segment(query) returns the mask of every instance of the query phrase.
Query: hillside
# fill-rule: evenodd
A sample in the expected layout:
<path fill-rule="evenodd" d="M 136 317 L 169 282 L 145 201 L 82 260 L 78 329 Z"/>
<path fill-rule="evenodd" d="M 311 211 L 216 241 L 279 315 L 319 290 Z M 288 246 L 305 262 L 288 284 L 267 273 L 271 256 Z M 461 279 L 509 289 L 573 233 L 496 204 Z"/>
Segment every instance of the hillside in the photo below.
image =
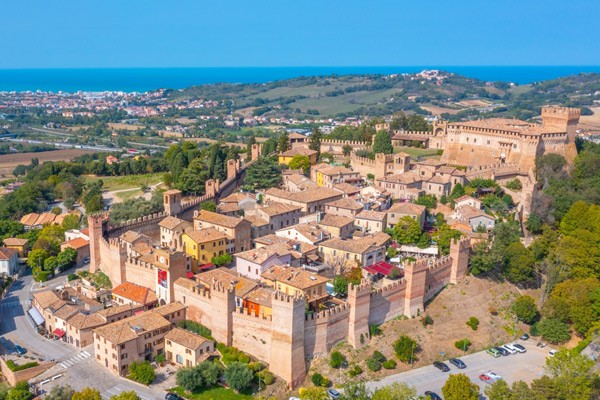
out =
<path fill-rule="evenodd" d="M 600 103 L 600 74 L 584 74 L 520 86 L 512 86 L 505 82 L 486 82 L 449 73 L 441 72 L 437 75 L 414 74 L 408 75 L 361 75 L 302 77 L 263 84 L 221 84 L 196 86 L 181 90 L 168 91 L 169 98 L 174 101 L 189 99 L 208 99 L 221 101 L 222 105 L 218 111 L 233 112 L 240 116 L 316 117 L 343 117 L 360 115 L 381 116 L 398 112 L 440 115 L 449 120 L 480 117 L 509 116 L 525 119 L 533 118 L 539 114 L 539 107 L 545 104 L 558 104 L 568 106 L 584 107 L 584 114 L 591 114 L 596 101 Z"/>

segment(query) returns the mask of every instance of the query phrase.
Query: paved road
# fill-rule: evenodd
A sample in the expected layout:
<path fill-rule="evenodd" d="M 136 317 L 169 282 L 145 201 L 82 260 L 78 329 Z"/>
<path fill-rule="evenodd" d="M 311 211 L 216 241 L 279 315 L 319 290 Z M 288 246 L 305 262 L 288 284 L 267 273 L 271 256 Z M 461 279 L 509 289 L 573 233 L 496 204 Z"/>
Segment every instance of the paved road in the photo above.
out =
<path fill-rule="evenodd" d="M 487 384 L 479 380 L 479 375 L 490 371 L 498 374 L 510 384 L 519 380 L 529 382 L 543 375 L 546 358 L 548 354 L 548 348 L 542 349 L 536 347 L 535 342 L 518 341 L 528 349 L 526 353 L 495 358 L 484 352 L 478 352 L 461 358 L 468 367 L 461 370 L 446 362 L 451 369 L 450 372 L 443 373 L 432 366 L 424 367 L 410 371 L 386 377 L 378 381 L 367 382 L 367 386 L 371 391 L 395 382 L 403 382 L 416 388 L 419 394 L 423 394 L 427 390 L 433 391 L 441 396 L 441 390 L 450 373 L 464 373 L 474 382 L 480 386 L 482 394 Z"/>
<path fill-rule="evenodd" d="M 101 391 L 103 398 L 107 399 L 111 396 L 121 392 L 134 390 L 144 400 L 157 400 L 164 399 L 164 390 L 157 388 L 148 388 L 112 374 L 97 363 L 93 356 L 93 349 L 91 345 L 84 349 L 79 349 L 64 342 L 45 338 L 38 334 L 31 319 L 27 314 L 33 292 L 59 286 L 64 284 L 64 275 L 47 282 L 42 289 L 34 281 L 29 271 L 24 276 L 14 283 L 7 295 L 0 303 L 0 336 L 3 346 L 9 348 L 17 344 L 25 347 L 28 351 L 27 355 L 46 360 L 55 360 L 57 364 L 52 368 L 32 381 L 37 382 L 58 375 L 63 376 L 41 387 L 48 392 L 52 386 L 69 384 L 78 391 L 87 386 L 96 388 Z"/>

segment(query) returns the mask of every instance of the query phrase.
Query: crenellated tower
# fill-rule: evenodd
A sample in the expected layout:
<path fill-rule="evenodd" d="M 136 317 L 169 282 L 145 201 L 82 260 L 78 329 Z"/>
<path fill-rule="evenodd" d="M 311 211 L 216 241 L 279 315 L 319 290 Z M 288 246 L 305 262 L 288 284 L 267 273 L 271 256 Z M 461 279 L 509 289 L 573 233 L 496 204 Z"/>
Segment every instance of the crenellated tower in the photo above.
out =
<path fill-rule="evenodd" d="M 450 283 L 455 284 L 466 275 L 468 269 L 468 265 L 470 249 L 470 239 L 462 237 L 459 239 L 452 239 L 450 245 L 450 252 L 449 254 L 452 259 L 452 262 L 450 278 Z"/>
<path fill-rule="evenodd" d="M 251 160 L 257 160 L 260 156 L 262 152 L 262 144 L 258 143 L 257 144 L 253 144 L 251 147 Z"/>
<path fill-rule="evenodd" d="M 428 269 L 428 260 L 425 258 L 415 260 L 415 262 L 406 262 L 404 268 L 406 287 L 404 309 L 404 316 L 413 317 L 424 311 L 424 300 L 426 281 Z"/>
<path fill-rule="evenodd" d="M 181 201 L 182 197 L 182 192 L 176 189 L 172 189 L 164 192 L 163 197 L 164 211 L 169 215 L 176 215 L 182 211 Z"/>
<path fill-rule="evenodd" d="M 210 295 L 212 307 L 212 316 L 213 326 L 211 327 L 213 335 L 216 341 L 224 343 L 228 346 L 232 346 L 233 322 L 233 315 L 235 308 L 235 294 L 233 286 L 226 287 L 216 280 L 212 282 L 210 290 Z"/>
<path fill-rule="evenodd" d="M 96 213 L 88 215 L 88 223 L 90 246 L 90 272 L 93 273 L 97 271 L 99 267 L 101 259 L 100 250 L 100 243 L 103 239 L 104 233 L 108 228 L 109 217 L 108 213 Z"/>
<path fill-rule="evenodd" d="M 369 320 L 371 293 L 371 284 L 364 280 L 358 285 L 349 284 L 347 300 L 350 309 L 348 329 L 348 341 L 353 348 L 358 349 L 368 344 L 370 339 Z"/>

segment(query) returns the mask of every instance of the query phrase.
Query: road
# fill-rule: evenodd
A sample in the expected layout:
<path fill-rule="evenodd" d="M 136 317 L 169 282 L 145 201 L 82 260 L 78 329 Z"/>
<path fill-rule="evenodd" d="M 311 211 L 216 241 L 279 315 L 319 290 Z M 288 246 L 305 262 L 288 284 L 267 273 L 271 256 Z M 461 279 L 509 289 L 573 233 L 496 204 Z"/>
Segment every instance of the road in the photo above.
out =
<path fill-rule="evenodd" d="M 57 364 L 39 377 L 32 380 L 38 382 L 45 378 L 63 375 L 58 379 L 41 387 L 48 392 L 52 386 L 70 384 L 74 389 L 79 390 L 87 386 L 99 389 L 104 399 L 124 391 L 134 391 L 144 400 L 155 400 L 164 399 L 164 391 L 159 388 L 145 387 L 138 384 L 112 374 L 95 361 L 93 355 L 93 349 L 91 345 L 84 349 L 79 349 L 64 342 L 45 338 L 37 333 L 31 318 L 27 315 L 27 311 L 30 307 L 30 300 L 34 292 L 56 287 L 64 284 L 64 275 L 47 282 L 42 289 L 34 281 L 29 271 L 12 285 L 6 296 L 0 303 L 0 335 L 4 347 L 10 348 L 15 345 L 20 345 L 28 350 L 27 356 L 34 356 L 42 360 L 55 360 Z"/>
<path fill-rule="evenodd" d="M 488 372 L 494 372 L 500 375 L 510 384 L 519 380 L 529 382 L 543 375 L 546 358 L 548 354 L 548 348 L 542 349 L 536 347 L 534 341 L 518 341 L 527 349 L 527 353 L 506 356 L 495 358 L 484 352 L 474 353 L 461 358 L 468 367 L 461 370 L 446 362 L 450 368 L 449 372 L 444 373 L 432 366 L 428 366 L 386 377 L 378 381 L 367 382 L 367 387 L 372 391 L 395 382 L 403 382 L 416 388 L 421 395 L 427 390 L 432 391 L 441 396 L 441 389 L 450 374 L 459 373 L 464 373 L 475 383 L 479 385 L 482 393 L 487 384 L 479 380 L 479 375 Z"/>

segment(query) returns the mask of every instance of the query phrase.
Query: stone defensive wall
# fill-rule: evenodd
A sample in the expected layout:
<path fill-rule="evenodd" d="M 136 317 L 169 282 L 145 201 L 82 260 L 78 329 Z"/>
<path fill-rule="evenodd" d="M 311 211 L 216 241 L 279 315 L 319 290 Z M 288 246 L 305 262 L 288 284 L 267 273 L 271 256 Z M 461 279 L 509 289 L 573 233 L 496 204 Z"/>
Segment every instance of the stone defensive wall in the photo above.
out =
<path fill-rule="evenodd" d="M 400 279 L 379 289 L 372 291 L 370 295 L 370 302 L 369 323 L 378 325 L 404 314 L 405 306 L 405 298 L 407 283 L 405 279 Z"/>
<path fill-rule="evenodd" d="M 362 176 L 366 176 L 370 174 L 376 175 L 376 161 L 366 157 L 362 157 L 358 156 L 352 151 L 350 158 L 350 163 L 353 171 L 359 172 Z"/>
<path fill-rule="evenodd" d="M 257 315 L 251 314 L 237 307 L 232 315 L 233 337 L 233 346 L 243 350 L 248 353 L 261 360 L 270 360 L 271 356 L 272 320 L 272 316 Z"/>
<path fill-rule="evenodd" d="M 502 164 L 494 164 L 482 165 L 467 167 L 465 171 L 465 176 L 469 179 L 481 178 L 488 179 L 492 179 L 495 175 L 510 174 L 517 174 L 520 172 L 520 168 L 519 164 L 515 163 L 504 163 Z"/>
<path fill-rule="evenodd" d="M 136 258 L 127 258 L 125 265 L 125 281 L 129 282 L 133 282 L 137 284 L 149 288 L 153 288 L 156 284 L 156 270 L 155 266 L 149 263 L 143 261 Z"/>
<path fill-rule="evenodd" d="M 364 149 L 369 146 L 369 143 L 364 141 L 350 141 L 331 139 L 323 139 L 321 142 L 320 151 L 335 154 L 343 154 L 343 146 L 351 146 L 353 150 Z"/>
<path fill-rule="evenodd" d="M 334 345 L 340 341 L 345 340 L 348 334 L 350 307 L 347 303 L 335 307 L 312 314 L 306 314 L 305 319 L 304 349 L 306 358 L 312 358 L 314 355 L 327 353 Z"/>

